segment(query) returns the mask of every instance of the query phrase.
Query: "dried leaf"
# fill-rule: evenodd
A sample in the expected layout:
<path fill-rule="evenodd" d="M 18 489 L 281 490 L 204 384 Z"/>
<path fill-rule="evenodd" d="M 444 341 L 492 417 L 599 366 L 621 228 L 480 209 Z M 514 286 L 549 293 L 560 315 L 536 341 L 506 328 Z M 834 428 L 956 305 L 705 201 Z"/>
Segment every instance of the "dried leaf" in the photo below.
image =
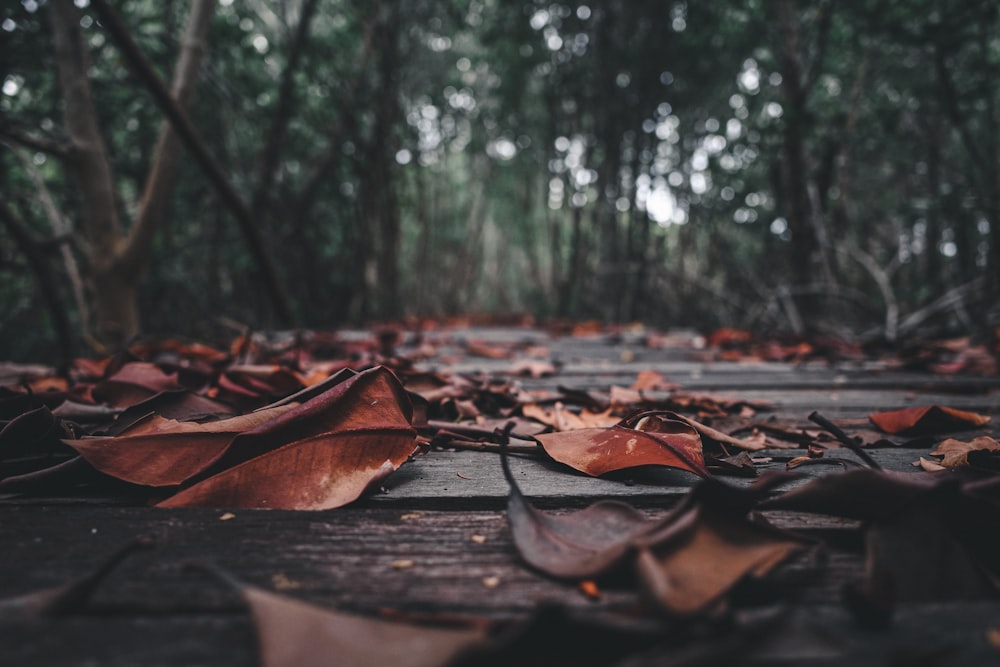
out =
<path fill-rule="evenodd" d="M 392 373 L 383 367 L 376 367 L 352 377 L 320 395 L 233 439 L 231 444 L 208 470 L 218 472 L 160 503 L 164 507 L 197 506 L 300 509 L 318 510 L 339 507 L 354 501 L 367 489 L 398 468 L 416 449 L 416 433 L 410 424 L 412 414 L 406 392 Z"/>
<path fill-rule="evenodd" d="M 658 465 L 678 468 L 703 476 L 708 476 L 703 457 L 700 438 L 696 430 L 685 421 L 657 414 L 644 416 L 640 414 L 630 420 L 609 428 L 591 428 L 572 431 L 537 435 L 536 439 L 553 459 L 592 476 L 598 476 L 614 471 L 646 465 Z"/>
<path fill-rule="evenodd" d="M 124 408 L 147 399 L 164 391 L 173 391 L 183 389 L 178 383 L 178 373 L 166 373 L 156 364 L 145 362 L 130 362 L 125 364 L 114 374 L 96 385 L 92 392 L 96 401 L 118 408 Z"/>
<path fill-rule="evenodd" d="M 656 525 L 627 503 L 611 500 L 598 502 L 582 510 L 557 515 L 545 513 L 531 505 L 523 495 L 510 468 L 505 447 L 501 453 L 502 468 L 510 488 L 506 515 L 511 528 L 514 543 L 522 557 L 532 567 L 555 577 L 571 579 L 587 579 L 596 577 L 617 567 L 627 555 L 631 540 Z"/>
<path fill-rule="evenodd" d="M 1000 550 L 994 537 L 1000 530 L 1000 503 L 989 496 L 988 488 L 977 482 L 962 483 L 955 474 L 897 473 L 867 469 L 857 469 L 820 478 L 765 503 L 768 508 L 813 512 L 867 520 L 866 537 L 867 561 L 862 581 L 850 590 L 849 605 L 863 623 L 878 627 L 888 624 L 895 603 L 901 601 L 921 602 L 978 598 L 995 595 L 1000 567 Z"/>
<path fill-rule="evenodd" d="M 970 453 L 976 451 L 1000 451 L 1000 442 L 990 437 L 982 436 L 966 442 L 955 439 L 947 439 L 941 442 L 935 450 L 929 453 L 933 456 L 938 456 L 942 457 L 939 463 L 943 468 L 951 468 L 970 464 L 968 458 Z"/>
<path fill-rule="evenodd" d="M 202 471 L 225 451 L 237 434 L 251 430 L 274 419 L 295 406 L 289 405 L 205 424 L 179 421 L 152 415 L 133 424 L 119 435 L 112 437 L 93 437 L 62 441 L 78 452 L 95 468 L 106 474 L 130 483 L 156 487 L 179 485 Z"/>
<path fill-rule="evenodd" d="M 599 413 L 595 413 L 585 409 L 578 414 L 567 409 L 563 403 L 557 401 L 550 409 L 534 403 L 523 405 L 521 411 L 523 416 L 550 426 L 559 431 L 567 431 L 588 428 L 598 428 L 612 426 L 620 422 L 620 418 L 613 415 L 611 409 Z"/>
<path fill-rule="evenodd" d="M 981 427 L 990 421 L 990 417 L 949 407 L 933 405 L 870 414 L 869 419 L 884 432 L 893 434 L 906 433 L 927 433 Z"/>
<path fill-rule="evenodd" d="M 439 628 L 406 624 L 354 615 L 327 609 L 236 581 L 225 575 L 221 575 L 235 587 L 250 608 L 258 640 L 262 667 L 327 667 L 334 665 L 357 667 L 437 667 L 449 664 L 465 652 L 483 644 L 487 633 L 483 628 Z"/>
<path fill-rule="evenodd" d="M 746 578 L 761 578 L 791 557 L 807 549 L 811 543 L 806 539 L 776 528 L 761 517 L 747 518 L 748 510 L 771 488 L 789 478 L 773 474 L 747 489 L 730 487 L 712 479 L 702 481 L 688 496 L 685 501 L 659 529 L 639 538 L 637 568 L 643 590 L 662 610 L 672 615 L 690 616 L 716 611 L 732 588 Z"/>

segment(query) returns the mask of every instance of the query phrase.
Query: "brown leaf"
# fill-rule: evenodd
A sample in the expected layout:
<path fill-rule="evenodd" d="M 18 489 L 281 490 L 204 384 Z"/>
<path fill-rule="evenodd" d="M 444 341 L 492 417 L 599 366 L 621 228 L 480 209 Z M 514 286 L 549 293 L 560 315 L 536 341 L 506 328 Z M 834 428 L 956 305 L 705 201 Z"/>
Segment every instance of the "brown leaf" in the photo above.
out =
<path fill-rule="evenodd" d="M 977 451 L 1000 451 L 1000 442 L 990 437 L 982 436 L 967 442 L 949 438 L 941 442 L 935 450 L 929 453 L 933 456 L 938 456 L 942 457 L 939 463 L 945 468 L 950 468 L 967 465 L 970 452 Z"/>
<path fill-rule="evenodd" d="M 822 477 L 763 504 L 767 508 L 820 513 L 867 520 L 866 537 L 867 560 L 863 579 L 850 592 L 849 601 L 853 610 L 865 624 L 876 626 L 886 626 L 895 603 L 901 601 L 923 602 L 987 597 L 996 593 L 1000 555 L 995 536 L 1000 530 L 1000 504 L 989 495 L 989 485 L 974 481 L 963 483 L 956 474 L 894 473 L 861 468 Z"/>
<path fill-rule="evenodd" d="M 990 421 L 990 417 L 949 407 L 933 405 L 908 408 L 899 410 L 869 414 L 869 419 L 883 431 L 891 434 L 919 432 L 924 433 L 981 427 Z"/>
<path fill-rule="evenodd" d="M 665 377 L 660 372 L 653 370 L 643 370 L 638 373 L 636 380 L 631 387 L 631 389 L 640 392 L 654 390 L 670 390 L 678 388 L 677 384 L 667 381 Z"/>
<path fill-rule="evenodd" d="M 556 402 L 550 409 L 537 404 L 527 404 L 520 407 L 523 416 L 550 426 L 559 431 L 567 431 L 588 428 L 598 428 L 612 426 L 618 423 L 620 419 L 613 415 L 610 408 L 604 412 L 596 413 L 586 409 L 578 413 L 569 410 L 560 402 Z"/>
<path fill-rule="evenodd" d="M 783 476 L 770 476 L 747 490 L 729 487 L 715 480 L 704 480 L 689 494 L 684 503 L 661 528 L 639 538 L 637 568 L 643 589 L 661 609 L 672 615 L 687 616 L 714 612 L 724 601 L 726 595 L 736 584 L 747 578 L 762 578 L 792 556 L 805 550 L 811 543 L 796 535 L 777 529 L 761 517 L 747 518 L 748 509 L 770 488 L 788 478 Z"/>
<path fill-rule="evenodd" d="M 180 390 L 177 373 L 168 374 L 155 364 L 144 362 L 130 362 L 125 364 L 113 375 L 97 384 L 93 390 L 94 398 L 99 402 L 105 403 L 113 407 L 123 408 L 138 403 L 164 391 Z"/>
<path fill-rule="evenodd" d="M 515 545 L 524 560 L 533 567 L 555 577 L 571 579 L 590 579 L 605 573 L 619 565 L 629 552 L 631 540 L 656 525 L 636 509 L 626 503 L 612 500 L 600 501 L 581 510 L 559 515 L 545 513 L 531 505 L 523 495 L 510 468 L 506 448 L 501 451 L 502 468 L 510 488 L 507 509 L 507 516 Z"/>
<path fill-rule="evenodd" d="M 198 482 L 159 504 L 164 507 L 199 506 L 300 509 L 318 510 L 339 507 L 354 501 L 368 488 L 398 468 L 416 449 L 416 433 L 410 423 L 412 413 L 406 392 L 392 373 L 383 367 L 376 367 L 349 378 L 320 395 L 237 437 L 207 472 L 217 473 Z"/>
<path fill-rule="evenodd" d="M 550 361 L 538 359 L 521 359 L 512 363 L 508 371 L 509 374 L 517 376 L 528 376 L 532 378 L 540 378 L 556 374 L 557 370 L 554 364 Z"/>
<path fill-rule="evenodd" d="M 356 667 L 437 667 L 448 664 L 465 652 L 484 643 L 487 632 L 482 628 L 440 628 L 406 624 L 349 614 L 324 608 L 226 578 L 237 590 L 250 608 L 257 636 L 262 667 L 328 667 L 335 664 Z"/>
<path fill-rule="evenodd" d="M 709 475 L 704 465 L 700 438 L 696 430 L 682 419 L 660 415 L 644 416 L 640 414 L 633 418 L 634 428 L 627 422 L 608 428 L 591 428 L 535 436 L 538 441 L 552 458 L 588 475 L 599 476 L 614 471 L 646 465 L 658 465 L 678 468 L 703 476 Z"/>
<path fill-rule="evenodd" d="M 130 483 L 156 487 L 179 485 L 202 471 L 227 449 L 235 436 L 265 424 L 296 406 L 288 405 L 204 424 L 174 420 L 152 415 L 133 424 L 119 435 L 112 437 L 94 437 L 62 441 L 78 452 L 95 468 L 106 474 Z"/>

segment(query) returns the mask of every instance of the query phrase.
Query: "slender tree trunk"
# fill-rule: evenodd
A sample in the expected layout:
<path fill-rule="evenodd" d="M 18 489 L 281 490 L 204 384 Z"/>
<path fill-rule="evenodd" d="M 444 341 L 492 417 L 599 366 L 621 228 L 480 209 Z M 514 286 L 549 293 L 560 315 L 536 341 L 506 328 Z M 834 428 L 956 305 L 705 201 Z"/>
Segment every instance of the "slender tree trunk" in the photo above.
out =
<path fill-rule="evenodd" d="M 64 98 L 64 119 L 71 146 L 69 167 L 77 182 L 77 189 L 81 202 L 81 232 L 86 240 L 87 264 L 92 293 L 95 336 L 102 344 L 119 346 L 140 331 L 135 285 L 124 285 L 131 278 L 123 272 L 119 260 L 124 238 L 115 198 L 114 180 L 106 146 L 98 125 L 88 74 L 90 59 L 80 27 L 80 15 L 71 0 L 53 0 L 50 10 L 59 79 Z"/>

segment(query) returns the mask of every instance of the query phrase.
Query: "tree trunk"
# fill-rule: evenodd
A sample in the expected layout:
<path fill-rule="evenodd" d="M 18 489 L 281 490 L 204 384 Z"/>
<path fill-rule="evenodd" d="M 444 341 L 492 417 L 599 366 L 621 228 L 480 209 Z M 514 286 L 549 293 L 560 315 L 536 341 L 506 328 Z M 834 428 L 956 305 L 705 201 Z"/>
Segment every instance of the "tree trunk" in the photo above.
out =
<path fill-rule="evenodd" d="M 95 338 L 103 345 L 119 346 L 139 331 L 138 307 L 135 298 L 127 299 L 116 283 L 127 278 L 121 274 L 118 261 L 123 241 L 122 229 L 115 200 L 114 180 L 105 143 L 98 125 L 88 75 L 90 59 L 80 27 L 80 15 L 71 0 L 53 0 L 50 11 L 59 79 L 64 98 L 64 119 L 71 146 L 69 167 L 77 183 L 82 215 L 80 230 L 86 242 L 88 272 L 92 291 Z"/>

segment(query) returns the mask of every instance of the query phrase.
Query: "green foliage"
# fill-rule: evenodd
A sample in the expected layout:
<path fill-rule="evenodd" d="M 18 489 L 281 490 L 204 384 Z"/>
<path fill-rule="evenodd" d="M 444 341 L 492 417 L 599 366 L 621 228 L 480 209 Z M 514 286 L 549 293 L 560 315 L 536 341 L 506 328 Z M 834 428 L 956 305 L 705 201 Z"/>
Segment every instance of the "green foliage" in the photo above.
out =
<path fill-rule="evenodd" d="M 645 320 L 659 325 L 749 325 L 780 330 L 796 324 L 779 297 L 787 291 L 801 307 L 820 294 L 830 299 L 821 325 L 860 332 L 882 323 L 887 296 L 876 288 L 872 266 L 884 272 L 903 315 L 980 276 L 1000 275 L 1000 151 L 998 147 L 1000 43 L 996 3 L 916 0 L 790 3 L 796 42 L 780 19 L 781 2 L 422 0 L 410 3 L 319 0 L 293 71 L 289 70 L 306 1 L 277 0 L 265 3 L 223 3 L 212 26 L 210 53 L 191 116 L 210 149 L 255 211 L 303 326 L 334 326 L 375 317 L 522 310 L 547 315 Z M 148 331 L 213 335 L 221 317 L 263 327 L 276 325 L 243 240 L 195 163 L 187 160 L 142 284 L 143 318 Z M 0 9 L 3 52 L 0 139 L 12 148 L 24 135 L 61 143 L 59 96 L 45 6 L 27 1 Z M 125 214 L 136 209 L 162 114 L 86 9 L 80 14 L 92 57 L 92 83 Z M 25 342 L 24 328 L 47 331 L 35 288 L 12 239 L 0 228 L 1 340 L 14 357 L 38 353 Z M 116 4 L 139 45 L 165 80 L 172 70 L 187 4 L 132 0 Z M 11 149 L 0 152 L 5 198 L 37 235 L 53 235 L 31 179 Z M 59 160 L 29 148 L 58 206 L 71 221 L 79 216 L 72 187 Z M 806 161 L 801 192 L 792 190 L 791 131 L 798 128 Z M 985 326 L 998 292 L 986 291 L 963 325 Z M 262 170 L 264 150 L 272 133 L 280 132 L 273 174 Z M 826 230 L 831 276 L 821 272 L 824 249 L 816 224 Z M 807 197 L 812 220 L 796 219 L 796 196 Z M 803 69 L 794 95 L 787 67 L 796 57 Z M 792 272 L 805 265 L 816 278 L 807 285 Z M 51 271 L 64 271 L 52 253 Z M 63 307 L 75 308 L 67 289 Z"/>

